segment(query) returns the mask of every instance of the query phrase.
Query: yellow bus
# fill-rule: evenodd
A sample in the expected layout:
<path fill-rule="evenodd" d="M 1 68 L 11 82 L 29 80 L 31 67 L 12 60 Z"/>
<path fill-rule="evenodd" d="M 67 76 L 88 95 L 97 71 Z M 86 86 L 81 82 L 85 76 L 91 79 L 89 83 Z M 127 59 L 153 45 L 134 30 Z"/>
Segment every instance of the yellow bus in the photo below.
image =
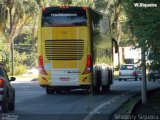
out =
<path fill-rule="evenodd" d="M 46 93 L 49 94 L 79 88 L 86 89 L 87 91 L 91 90 L 95 93 L 106 92 L 110 90 L 110 85 L 112 84 L 113 76 L 113 67 L 112 63 L 113 59 L 113 47 L 110 29 L 109 21 L 108 17 L 88 7 L 61 6 L 55 7 L 49 7 L 43 8 L 40 12 L 39 16 L 38 29 L 38 54 L 39 60 L 39 82 L 40 86 L 46 88 Z"/>

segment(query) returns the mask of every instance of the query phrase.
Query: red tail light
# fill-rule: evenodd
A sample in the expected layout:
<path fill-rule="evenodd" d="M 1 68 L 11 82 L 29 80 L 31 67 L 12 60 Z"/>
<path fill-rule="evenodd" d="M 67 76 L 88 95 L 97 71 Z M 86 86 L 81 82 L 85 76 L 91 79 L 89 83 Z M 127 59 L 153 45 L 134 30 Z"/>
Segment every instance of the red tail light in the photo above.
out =
<path fill-rule="evenodd" d="M 86 7 L 82 7 L 83 11 L 84 10 L 88 9 Z"/>
<path fill-rule="evenodd" d="M 119 75 L 121 75 L 121 72 L 119 72 Z"/>
<path fill-rule="evenodd" d="M 47 73 L 44 68 L 43 61 L 43 57 L 41 56 L 39 56 L 39 70 L 41 74 L 47 75 Z"/>
<path fill-rule="evenodd" d="M 0 79 L 0 88 L 4 88 L 4 80 L 2 79 Z"/>
<path fill-rule="evenodd" d="M 136 76 L 136 72 L 135 71 L 131 74 L 134 76 Z"/>
<path fill-rule="evenodd" d="M 87 74 L 87 73 L 91 72 L 91 56 L 89 55 L 87 55 L 87 58 L 86 67 L 83 73 L 83 74 Z"/>

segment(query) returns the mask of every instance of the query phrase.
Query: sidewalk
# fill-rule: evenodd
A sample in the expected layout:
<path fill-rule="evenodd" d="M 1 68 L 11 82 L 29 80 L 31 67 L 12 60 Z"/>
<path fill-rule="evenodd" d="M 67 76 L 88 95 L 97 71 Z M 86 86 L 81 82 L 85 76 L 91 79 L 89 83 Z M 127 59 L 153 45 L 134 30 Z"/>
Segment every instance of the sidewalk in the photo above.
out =
<path fill-rule="evenodd" d="M 146 95 L 148 95 L 147 98 L 147 103 L 144 107 L 144 105 L 142 105 L 141 101 L 136 104 L 135 109 L 133 109 L 132 114 L 136 116 L 137 116 L 137 120 L 142 118 L 143 119 L 147 118 L 151 120 L 160 120 L 160 89 L 156 90 L 148 94 Z"/>
<path fill-rule="evenodd" d="M 160 88 L 157 88 L 157 89 L 149 91 L 148 93 L 147 91 L 147 104 L 145 106 L 141 104 L 140 94 L 135 96 L 131 98 L 124 104 L 114 113 L 112 115 L 110 119 L 113 120 L 125 120 L 123 119 L 128 120 L 160 120 Z"/>

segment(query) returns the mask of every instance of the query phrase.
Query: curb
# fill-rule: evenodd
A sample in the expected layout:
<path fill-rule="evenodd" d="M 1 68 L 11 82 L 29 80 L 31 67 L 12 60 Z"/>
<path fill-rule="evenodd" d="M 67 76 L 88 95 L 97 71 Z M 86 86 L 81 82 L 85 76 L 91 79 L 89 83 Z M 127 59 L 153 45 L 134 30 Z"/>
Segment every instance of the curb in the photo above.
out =
<path fill-rule="evenodd" d="M 128 109 L 126 106 L 128 102 L 129 103 L 130 100 L 140 95 L 140 93 L 136 93 L 130 97 L 123 102 L 117 109 L 110 114 L 109 120 L 120 120 L 115 118 L 116 115 L 121 115 L 119 116 L 124 115 L 130 115 L 130 113 L 131 113 L 133 109 L 131 109 L 135 107 L 134 106 L 139 99 L 137 99 L 135 103 L 131 106 L 132 107 Z"/>
<path fill-rule="evenodd" d="M 130 116 L 133 112 L 133 111 L 137 106 L 137 105 L 141 103 L 142 105 L 141 101 L 141 97 L 139 97 L 139 98 L 135 103 L 128 113 Z M 151 92 L 154 92 L 160 89 L 160 88 L 157 88 L 147 91 L 147 95 L 151 94 Z"/>
<path fill-rule="evenodd" d="M 130 115 L 134 112 L 133 111 L 140 101 L 141 99 L 141 97 L 138 97 L 136 101 L 135 100 L 135 104 L 134 102 L 132 106 L 129 110 L 128 113 L 128 115 Z M 135 95 L 134 97 L 136 97 Z M 132 98 L 131 97 L 131 99 L 132 99 Z"/>
<path fill-rule="evenodd" d="M 117 119 L 114 119 L 114 115 L 117 115 L 115 114 L 120 115 L 132 115 L 133 111 L 140 102 L 141 104 L 141 93 L 136 93 L 136 94 L 129 98 L 124 102 L 121 104 L 121 106 L 110 115 L 109 120 L 115 120 Z M 127 112 L 121 113 L 121 110 L 125 108 L 123 108 L 124 106 L 122 105 L 127 105 L 125 104 L 129 103 L 130 99 L 131 100 L 135 98 L 136 99 L 133 104 L 129 106 L 131 108 L 127 109 Z M 147 91 L 147 95 L 151 94 L 151 92 L 153 92 L 160 89 L 160 88 L 156 88 L 148 90 Z"/>

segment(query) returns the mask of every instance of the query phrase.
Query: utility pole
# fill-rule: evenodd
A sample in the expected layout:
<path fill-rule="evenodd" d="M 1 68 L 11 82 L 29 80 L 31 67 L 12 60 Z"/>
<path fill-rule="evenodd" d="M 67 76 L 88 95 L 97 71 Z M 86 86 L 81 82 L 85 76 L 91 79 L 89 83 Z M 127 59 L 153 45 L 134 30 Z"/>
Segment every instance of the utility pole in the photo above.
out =
<path fill-rule="evenodd" d="M 145 105 L 146 105 L 147 99 L 146 100 L 147 96 L 146 98 L 147 94 L 147 90 L 146 77 L 146 64 L 145 55 L 145 51 L 143 47 L 141 49 L 141 55 L 142 69 L 142 85 L 141 94 L 142 104 Z"/>

